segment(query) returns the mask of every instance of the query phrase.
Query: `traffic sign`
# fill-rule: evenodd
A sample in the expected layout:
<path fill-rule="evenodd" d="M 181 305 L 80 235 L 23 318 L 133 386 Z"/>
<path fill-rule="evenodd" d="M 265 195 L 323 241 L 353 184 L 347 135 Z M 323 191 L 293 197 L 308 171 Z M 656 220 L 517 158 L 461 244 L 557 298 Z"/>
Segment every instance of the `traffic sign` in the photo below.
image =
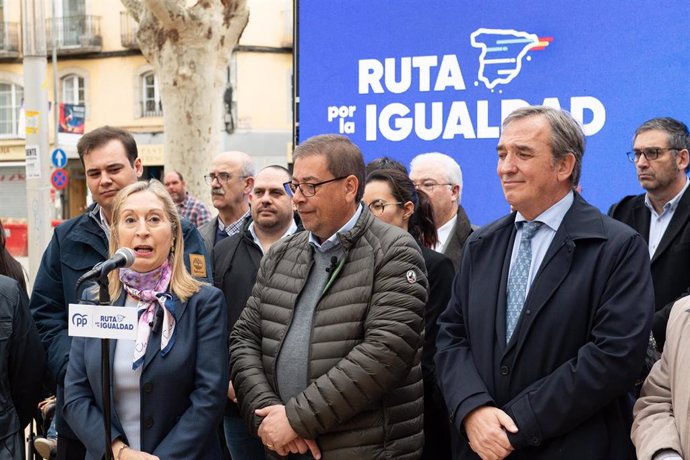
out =
<path fill-rule="evenodd" d="M 55 189 L 60 190 L 64 189 L 68 183 L 68 179 L 67 170 L 60 168 L 53 170 L 50 180 L 52 185 Z"/>
<path fill-rule="evenodd" d="M 67 156 L 64 150 L 59 148 L 57 148 L 52 151 L 51 157 L 52 163 L 55 168 L 64 168 L 67 162 Z"/>

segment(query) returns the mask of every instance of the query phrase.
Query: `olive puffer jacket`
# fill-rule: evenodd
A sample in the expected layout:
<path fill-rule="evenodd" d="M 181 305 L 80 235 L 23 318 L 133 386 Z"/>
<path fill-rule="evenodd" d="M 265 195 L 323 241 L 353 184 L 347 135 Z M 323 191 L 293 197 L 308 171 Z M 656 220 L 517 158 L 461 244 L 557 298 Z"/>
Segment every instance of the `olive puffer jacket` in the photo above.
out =
<path fill-rule="evenodd" d="M 285 403 L 287 416 L 293 429 L 304 439 L 316 439 L 324 459 L 420 459 L 423 443 L 423 391 L 420 357 L 423 340 L 423 314 L 428 284 L 419 247 L 409 234 L 375 219 L 365 207 L 354 228 L 338 236 L 346 256 L 342 268 L 336 269 L 317 304 L 312 325 L 309 368 L 310 384 L 305 390 Z M 275 371 L 277 358 L 292 319 L 294 306 L 307 278 L 313 259 L 308 231 L 290 236 L 275 244 L 263 259 L 253 292 L 231 335 L 231 356 L 232 378 L 242 414 L 255 433 L 261 421 L 254 413 L 255 409 L 283 403 L 278 395 Z"/>

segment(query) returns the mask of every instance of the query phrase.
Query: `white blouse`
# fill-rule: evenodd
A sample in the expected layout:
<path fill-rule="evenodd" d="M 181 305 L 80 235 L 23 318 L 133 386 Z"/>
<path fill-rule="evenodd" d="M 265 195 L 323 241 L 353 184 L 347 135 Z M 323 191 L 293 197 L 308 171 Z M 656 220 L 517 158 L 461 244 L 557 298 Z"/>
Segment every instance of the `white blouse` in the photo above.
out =
<path fill-rule="evenodd" d="M 140 418 L 141 409 L 140 382 L 143 365 L 132 371 L 135 341 L 118 339 L 116 342 L 113 360 L 113 394 L 115 411 L 127 438 L 128 444 L 132 449 L 141 450 L 140 429 L 141 425 Z M 125 307 L 137 307 L 137 301 L 128 295 L 125 303 Z"/>

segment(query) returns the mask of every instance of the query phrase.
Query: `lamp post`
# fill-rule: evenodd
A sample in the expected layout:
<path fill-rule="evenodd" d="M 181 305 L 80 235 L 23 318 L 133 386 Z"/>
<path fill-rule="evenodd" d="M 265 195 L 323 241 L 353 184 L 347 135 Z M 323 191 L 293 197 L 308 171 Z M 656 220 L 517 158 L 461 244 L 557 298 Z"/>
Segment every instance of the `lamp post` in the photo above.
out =
<path fill-rule="evenodd" d="M 24 77 L 24 105 L 26 120 L 26 181 L 27 187 L 28 225 L 29 277 L 31 284 L 38 270 L 42 254 L 49 243 L 51 232 L 51 221 L 53 212 L 50 199 L 50 156 L 48 140 L 48 120 L 49 116 L 46 71 L 47 62 L 46 55 L 44 8 L 44 0 L 22 0 L 23 71 Z"/>

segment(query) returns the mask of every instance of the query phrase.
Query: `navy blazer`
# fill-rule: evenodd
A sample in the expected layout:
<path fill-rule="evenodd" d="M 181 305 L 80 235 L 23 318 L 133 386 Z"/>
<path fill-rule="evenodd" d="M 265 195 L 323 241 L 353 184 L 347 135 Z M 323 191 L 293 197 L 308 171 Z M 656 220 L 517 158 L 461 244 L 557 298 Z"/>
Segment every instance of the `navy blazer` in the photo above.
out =
<path fill-rule="evenodd" d="M 642 238 L 630 228 L 603 215 L 577 195 L 549 247 L 526 298 L 522 313 L 510 342 L 505 344 L 506 287 L 512 247 L 515 238 L 514 213 L 474 232 L 469 238 L 448 309 L 441 315 L 436 363 L 439 382 L 455 429 L 456 459 L 479 459 L 461 435 L 465 417 L 479 406 L 496 406 L 505 411 L 515 422 L 520 431 L 507 435 L 515 450 L 510 459 L 634 459 L 634 450 L 630 441 L 631 406 L 627 395 L 642 367 L 654 309 L 654 302 L 647 248 Z"/>
<path fill-rule="evenodd" d="M 178 317 L 176 324 L 176 342 L 166 358 L 160 356 L 160 331 L 152 334 L 146 352 L 141 375 L 141 450 L 167 460 L 181 459 L 203 459 L 216 460 L 222 458 L 221 448 L 216 430 L 220 421 L 227 396 L 228 363 L 227 315 L 222 291 L 204 284 L 201 290 L 184 303 L 175 298 Z M 86 459 L 101 460 L 105 451 L 102 412 L 100 339 L 73 338 L 69 363 L 65 381 L 64 417 L 87 449 Z M 121 437 L 127 442 L 113 404 L 112 401 L 112 440 Z M 116 304 L 123 305 L 125 298 L 123 294 Z M 111 344 L 111 356 L 114 356 L 115 340 Z"/>

